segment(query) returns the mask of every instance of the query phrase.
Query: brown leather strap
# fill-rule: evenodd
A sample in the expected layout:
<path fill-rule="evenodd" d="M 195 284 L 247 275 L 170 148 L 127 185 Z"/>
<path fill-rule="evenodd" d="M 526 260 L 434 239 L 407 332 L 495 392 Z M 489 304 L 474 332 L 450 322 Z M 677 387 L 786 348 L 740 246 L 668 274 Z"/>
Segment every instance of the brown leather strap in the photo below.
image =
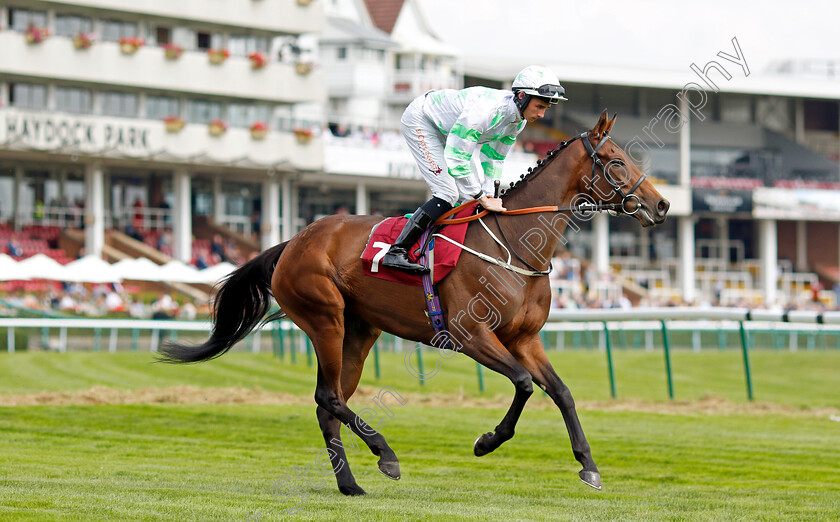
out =
<path fill-rule="evenodd" d="M 450 216 L 459 212 L 469 205 L 473 204 L 473 202 L 467 202 L 448 211 L 435 221 L 432 225 L 447 225 L 460 224 L 476 220 L 487 215 L 489 211 L 485 209 L 478 213 L 464 218 L 446 219 Z M 508 215 L 518 215 L 545 212 L 555 212 L 559 211 L 559 206 L 542 206 L 540 207 L 532 207 L 528 208 L 502 211 L 501 214 Z"/>

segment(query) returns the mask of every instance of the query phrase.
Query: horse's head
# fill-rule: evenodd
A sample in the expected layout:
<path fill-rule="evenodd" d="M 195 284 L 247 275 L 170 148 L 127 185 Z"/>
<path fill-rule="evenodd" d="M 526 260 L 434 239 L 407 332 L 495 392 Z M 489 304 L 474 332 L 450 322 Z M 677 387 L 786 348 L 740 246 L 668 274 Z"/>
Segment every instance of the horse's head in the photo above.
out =
<path fill-rule="evenodd" d="M 596 206 L 605 207 L 620 213 L 634 216 L 645 227 L 661 224 L 665 220 L 670 204 L 627 156 L 625 152 L 610 138 L 609 133 L 615 122 L 616 116 L 609 120 L 606 109 L 592 130 L 579 136 L 580 146 L 584 151 L 591 165 L 591 169 L 585 168 L 581 176 L 579 189 L 585 201 Z"/>

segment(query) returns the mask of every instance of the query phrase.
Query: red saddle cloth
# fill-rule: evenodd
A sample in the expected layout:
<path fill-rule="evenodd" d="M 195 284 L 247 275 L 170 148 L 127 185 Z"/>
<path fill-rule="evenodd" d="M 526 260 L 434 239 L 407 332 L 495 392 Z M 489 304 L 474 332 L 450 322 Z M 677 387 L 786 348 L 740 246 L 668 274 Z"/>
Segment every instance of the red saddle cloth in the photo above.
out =
<path fill-rule="evenodd" d="M 421 275 L 393 269 L 382 266 L 379 262 L 399 235 L 408 220 L 404 217 L 387 218 L 373 227 L 370 237 L 361 256 L 365 274 L 374 277 L 416 286 L 422 286 Z M 436 238 L 434 249 L 434 283 L 436 284 L 449 274 L 456 265 L 462 249 L 443 239 Z M 445 226 L 439 233 L 459 243 L 463 243 L 469 223 Z M 454 217 L 458 218 L 470 216 L 479 203 L 475 203 L 458 212 Z M 416 262 L 420 255 L 418 251 L 421 245 L 419 240 L 409 251 L 409 258 Z"/>

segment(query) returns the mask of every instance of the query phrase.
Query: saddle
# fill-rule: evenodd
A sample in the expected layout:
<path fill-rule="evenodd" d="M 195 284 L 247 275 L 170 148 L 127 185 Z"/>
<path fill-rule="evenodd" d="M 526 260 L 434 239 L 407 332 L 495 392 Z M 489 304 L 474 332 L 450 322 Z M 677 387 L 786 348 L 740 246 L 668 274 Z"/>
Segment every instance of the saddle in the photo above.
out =
<path fill-rule="evenodd" d="M 374 226 L 361 257 L 365 275 L 414 286 L 423 286 L 422 275 L 384 267 L 379 262 L 399 235 L 408 219 L 402 216 L 383 220 Z M 460 224 L 433 226 L 427 232 L 409 251 L 409 258 L 415 262 L 422 258 L 421 264 L 427 265 L 428 249 L 430 245 L 434 245 L 432 258 L 434 263 L 432 284 L 436 284 L 447 276 L 454 268 L 463 250 L 447 241 L 435 241 L 431 234 L 441 234 L 463 244 L 469 222 Z M 467 217 L 473 213 L 478 205 L 477 202 L 459 211 L 454 217 Z"/>

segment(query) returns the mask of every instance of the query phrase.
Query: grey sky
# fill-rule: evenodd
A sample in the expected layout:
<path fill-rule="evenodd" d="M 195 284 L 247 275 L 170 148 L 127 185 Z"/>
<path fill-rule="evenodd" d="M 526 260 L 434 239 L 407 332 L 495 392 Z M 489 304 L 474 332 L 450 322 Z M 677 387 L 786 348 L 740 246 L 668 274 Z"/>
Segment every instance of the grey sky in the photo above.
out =
<path fill-rule="evenodd" d="M 531 63 L 590 63 L 594 65 L 628 65 L 651 69 L 679 70 L 688 68 L 691 63 L 708 60 L 720 50 L 732 52 L 731 38 L 737 37 L 752 73 L 762 73 L 770 62 L 793 58 L 840 59 L 840 30 L 837 25 L 840 15 L 840 3 L 835 0 L 799 0 L 794 2 L 746 0 L 713 0 L 690 2 L 655 0 L 480 0 L 419 0 L 433 28 L 440 38 L 463 52 L 465 57 L 478 56 L 518 60 L 524 65 Z"/>

